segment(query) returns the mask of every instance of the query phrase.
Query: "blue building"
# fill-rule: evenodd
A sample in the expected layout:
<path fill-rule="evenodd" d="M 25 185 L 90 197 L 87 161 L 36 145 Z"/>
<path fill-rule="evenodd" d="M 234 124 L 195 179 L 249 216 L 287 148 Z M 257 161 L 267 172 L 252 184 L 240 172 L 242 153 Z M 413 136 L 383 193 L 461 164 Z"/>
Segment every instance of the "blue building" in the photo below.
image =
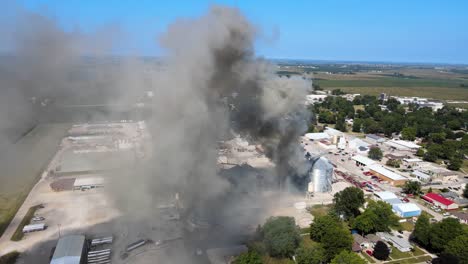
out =
<path fill-rule="evenodd" d="M 398 203 L 392 205 L 393 211 L 399 216 L 404 218 L 411 217 L 419 216 L 421 214 L 421 210 L 416 204 L 412 203 Z"/>

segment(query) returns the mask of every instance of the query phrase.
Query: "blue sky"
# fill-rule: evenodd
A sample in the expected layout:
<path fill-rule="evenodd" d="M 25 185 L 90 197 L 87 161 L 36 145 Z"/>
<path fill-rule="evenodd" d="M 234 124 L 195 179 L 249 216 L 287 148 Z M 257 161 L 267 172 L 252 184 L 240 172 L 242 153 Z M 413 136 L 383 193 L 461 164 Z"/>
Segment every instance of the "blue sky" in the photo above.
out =
<path fill-rule="evenodd" d="M 55 18 L 63 28 L 70 30 L 74 28 L 91 32 L 103 26 L 118 25 L 127 33 L 132 40 L 131 49 L 145 55 L 162 55 L 157 43 L 157 35 L 162 33 L 168 24 L 180 17 L 196 17 L 205 13 L 212 4 L 218 3 L 238 7 L 254 24 L 259 26 L 267 37 L 258 40 L 256 44 L 256 54 L 270 58 L 282 58 L 332 60 L 415 62 L 468 63 L 468 1 L 462 0 L 371 0 L 346 0 L 264 1 L 234 0 L 218 1 L 130 0 L 113 1 L 109 0 L 19 0 L 18 3 L 26 9 L 36 11 Z M 123 46 L 119 50 L 122 54 L 131 48 Z"/>

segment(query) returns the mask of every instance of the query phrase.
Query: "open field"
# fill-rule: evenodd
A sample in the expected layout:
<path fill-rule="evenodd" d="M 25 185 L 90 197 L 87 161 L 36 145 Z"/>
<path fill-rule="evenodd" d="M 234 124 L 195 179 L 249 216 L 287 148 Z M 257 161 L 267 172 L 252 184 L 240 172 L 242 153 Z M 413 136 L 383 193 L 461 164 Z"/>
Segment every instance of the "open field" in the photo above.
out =
<path fill-rule="evenodd" d="M 372 64 L 338 63 L 312 64 L 305 66 L 299 67 L 293 64 L 284 65 L 278 71 L 296 72 L 310 78 L 322 88 L 327 90 L 340 89 L 346 92 L 373 95 L 378 95 L 381 93 L 398 96 L 416 96 L 444 100 L 468 100 L 468 71 L 465 66 L 451 66 L 394 64 Z"/>
<path fill-rule="evenodd" d="M 44 124 L 36 127 L 28 134 L 15 144 L 10 146 L 8 150 L 2 150 L 7 154 L 9 159 L 2 159 L 0 175 L 1 184 L 0 185 L 0 235 L 2 234 L 29 193 L 31 189 L 40 177 L 41 173 L 55 153 L 58 147 L 59 142 L 65 134 L 69 124 Z"/>

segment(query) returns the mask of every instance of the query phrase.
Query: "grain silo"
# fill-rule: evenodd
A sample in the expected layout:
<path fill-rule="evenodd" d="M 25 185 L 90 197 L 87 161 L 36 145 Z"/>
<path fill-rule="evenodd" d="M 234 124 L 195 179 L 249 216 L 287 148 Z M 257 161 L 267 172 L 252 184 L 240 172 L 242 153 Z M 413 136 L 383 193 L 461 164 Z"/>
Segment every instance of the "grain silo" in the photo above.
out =
<path fill-rule="evenodd" d="M 313 185 L 313 192 L 319 193 L 330 192 L 332 189 L 332 181 L 333 167 L 331 163 L 324 157 L 319 157 L 314 163 L 310 176 L 311 181 Z"/>

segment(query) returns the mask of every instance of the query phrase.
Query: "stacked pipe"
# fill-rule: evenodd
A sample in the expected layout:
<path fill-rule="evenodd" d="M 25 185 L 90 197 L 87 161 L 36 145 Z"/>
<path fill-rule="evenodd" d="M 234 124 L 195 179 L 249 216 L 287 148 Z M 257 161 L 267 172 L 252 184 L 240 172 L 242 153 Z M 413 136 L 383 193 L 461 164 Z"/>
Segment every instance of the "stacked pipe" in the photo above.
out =
<path fill-rule="evenodd" d="M 104 244 L 112 244 L 113 240 L 113 237 L 111 236 L 108 237 L 100 238 L 93 239 L 91 242 L 91 246 L 96 246 Z"/>
<path fill-rule="evenodd" d="M 102 249 L 104 250 L 100 250 L 92 251 L 88 252 L 88 264 L 101 264 L 110 263 L 110 261 L 111 249 Z"/>

